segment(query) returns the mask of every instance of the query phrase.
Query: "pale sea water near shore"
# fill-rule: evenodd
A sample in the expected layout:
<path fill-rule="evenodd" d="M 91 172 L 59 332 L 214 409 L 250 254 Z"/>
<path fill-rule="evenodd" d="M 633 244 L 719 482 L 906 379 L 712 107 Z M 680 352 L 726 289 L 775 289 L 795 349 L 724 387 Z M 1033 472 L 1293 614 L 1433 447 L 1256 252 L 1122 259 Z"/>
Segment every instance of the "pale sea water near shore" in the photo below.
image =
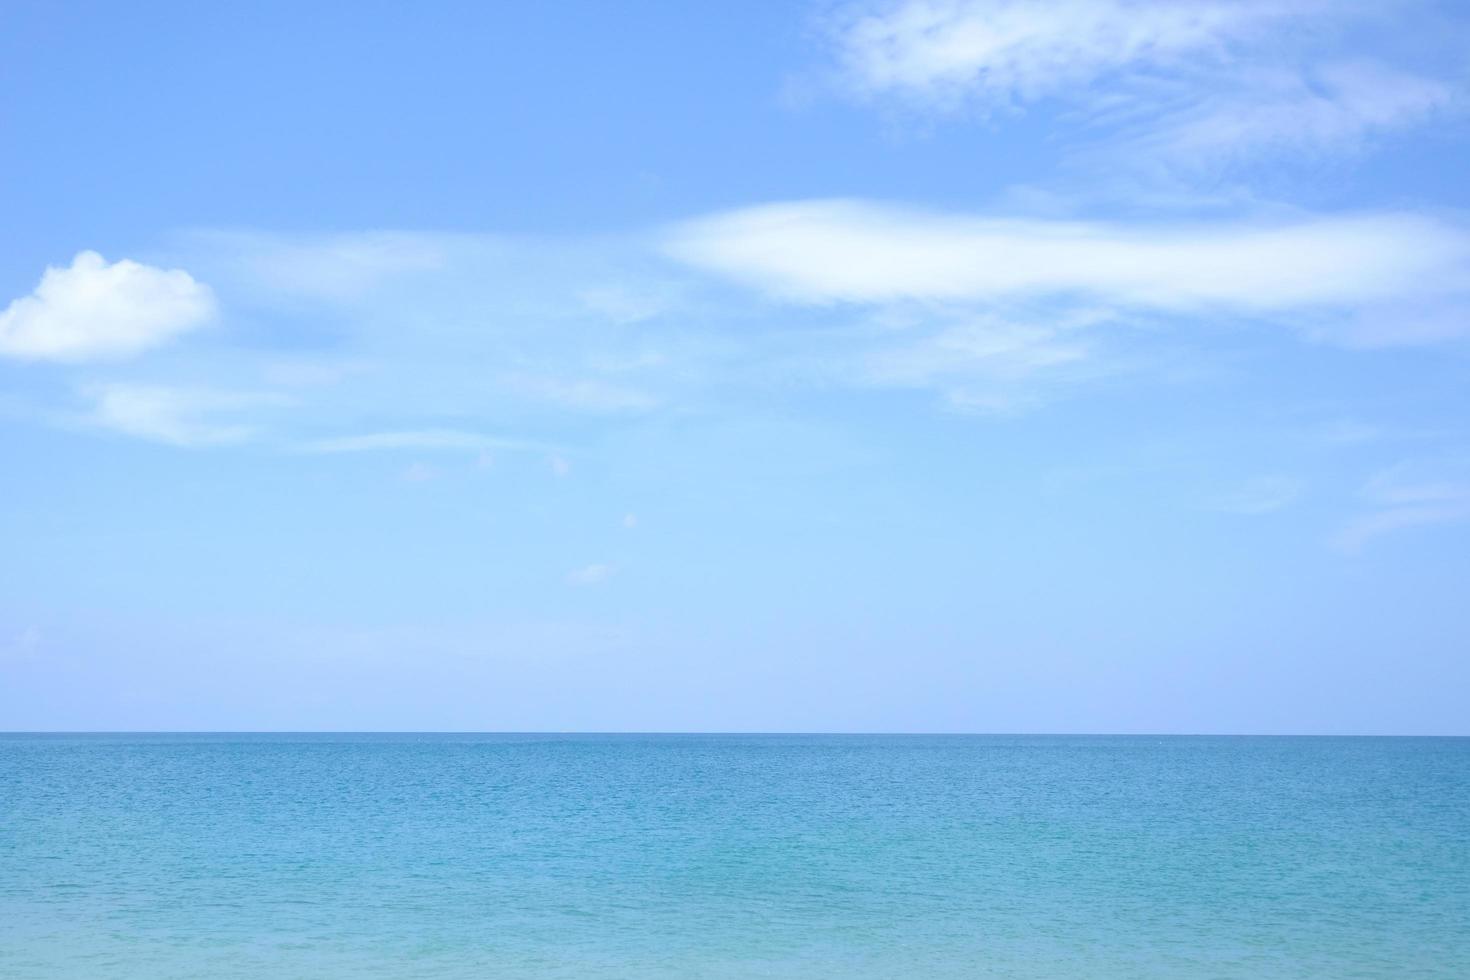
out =
<path fill-rule="evenodd" d="M 527 977 L 1431 978 L 1470 978 L 1470 739 L 1382 738 L 875 736 L 237 735 L 0 735 L 0 977 Z"/>

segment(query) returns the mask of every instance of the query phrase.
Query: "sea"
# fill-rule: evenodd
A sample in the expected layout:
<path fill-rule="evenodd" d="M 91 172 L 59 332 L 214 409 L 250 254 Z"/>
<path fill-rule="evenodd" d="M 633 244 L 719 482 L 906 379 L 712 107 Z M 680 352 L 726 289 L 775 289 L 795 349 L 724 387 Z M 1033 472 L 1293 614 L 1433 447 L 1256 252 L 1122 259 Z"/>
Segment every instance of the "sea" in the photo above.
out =
<path fill-rule="evenodd" d="M 1470 738 L 431 734 L 0 734 L 0 978 L 31 978 L 1045 978 L 1250 978 L 1470 978 Z"/>

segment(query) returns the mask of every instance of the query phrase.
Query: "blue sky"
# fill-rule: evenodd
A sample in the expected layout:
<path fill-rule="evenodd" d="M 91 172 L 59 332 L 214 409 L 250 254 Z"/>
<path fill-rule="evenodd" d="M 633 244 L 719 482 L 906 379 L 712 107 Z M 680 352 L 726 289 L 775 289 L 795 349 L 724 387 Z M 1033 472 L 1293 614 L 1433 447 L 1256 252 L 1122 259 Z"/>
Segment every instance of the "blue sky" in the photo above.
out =
<path fill-rule="evenodd" d="M 0 729 L 455 729 L 1467 733 L 1462 692 L 1470 686 L 1470 123 L 1470 17 L 1455 3 L 899 0 L 881 3 L 577 4 L 7 4 L 0 33 Z"/>

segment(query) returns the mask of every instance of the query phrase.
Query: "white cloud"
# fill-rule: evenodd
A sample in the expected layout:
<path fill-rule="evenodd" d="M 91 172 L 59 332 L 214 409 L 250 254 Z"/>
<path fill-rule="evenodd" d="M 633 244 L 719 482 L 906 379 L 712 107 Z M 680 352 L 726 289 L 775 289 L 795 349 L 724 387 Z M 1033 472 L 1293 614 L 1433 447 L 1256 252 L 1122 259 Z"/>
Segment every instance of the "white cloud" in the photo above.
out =
<path fill-rule="evenodd" d="M 1312 340 L 1359 347 L 1421 344 L 1470 335 L 1470 231 L 1448 220 L 1407 213 L 1374 213 L 1209 223 L 1122 223 L 938 213 L 856 200 L 811 200 L 765 205 L 716 214 L 673 227 L 663 241 L 670 256 L 790 304 L 858 308 L 869 326 L 839 331 L 845 349 L 811 354 L 797 370 L 841 384 L 933 390 L 953 409 L 1005 414 L 1033 406 L 1059 387 L 1135 370 L 1169 357 L 1165 344 L 1137 345 L 1169 324 L 1198 326 L 1233 321 L 1276 323 Z"/>
<path fill-rule="evenodd" d="M 566 580 L 568 584 L 578 586 L 588 586 L 600 584 L 608 579 L 616 570 L 613 565 L 602 563 L 594 563 L 575 569 L 567 574 Z"/>
<path fill-rule="evenodd" d="M 151 385 L 111 384 L 92 389 L 95 405 L 87 420 L 90 424 L 132 436 L 184 447 L 197 447 L 237 443 L 249 440 L 259 431 L 254 424 L 227 418 L 242 411 L 284 404 L 279 395 Z"/>
<path fill-rule="evenodd" d="M 1036 299 L 1085 299 L 1118 307 L 1178 311 L 1220 309 L 1257 314 L 1316 307 L 1356 307 L 1470 291 L 1470 235 L 1444 222 L 1401 212 L 1226 225 L 1124 225 L 935 214 L 859 201 L 819 200 L 767 205 L 719 214 L 674 229 L 666 245 L 674 257 L 790 300 L 811 303 L 888 303 L 906 300 L 991 302 Z"/>
<path fill-rule="evenodd" d="M 545 447 L 535 443 L 493 436 L 471 431 L 448 429 L 417 429 L 374 432 L 310 441 L 299 447 L 303 452 L 325 454 L 410 450 L 433 450 L 479 452 L 483 454 L 490 450 L 521 451 L 544 451 Z"/>
<path fill-rule="evenodd" d="M 32 295 L 14 300 L 0 315 L 0 355 L 37 360 L 78 361 L 134 354 L 209 322 L 216 310 L 212 291 L 181 269 L 160 269 L 128 260 L 108 263 L 96 251 L 79 252 L 69 268 L 48 267 Z"/>

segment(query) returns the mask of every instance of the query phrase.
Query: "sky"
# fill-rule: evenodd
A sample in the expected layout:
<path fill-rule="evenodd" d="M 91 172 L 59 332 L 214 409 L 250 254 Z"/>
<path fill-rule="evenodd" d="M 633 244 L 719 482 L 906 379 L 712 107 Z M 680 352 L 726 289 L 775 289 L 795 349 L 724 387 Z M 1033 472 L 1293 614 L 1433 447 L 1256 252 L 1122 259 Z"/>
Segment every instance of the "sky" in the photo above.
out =
<path fill-rule="evenodd" d="M 1453 1 L 1141 0 L 799 2 L 102 4 L 10 1 L 0 11 L 0 730 L 439 730 L 1302 733 L 1470 734 L 1470 10 Z"/>

